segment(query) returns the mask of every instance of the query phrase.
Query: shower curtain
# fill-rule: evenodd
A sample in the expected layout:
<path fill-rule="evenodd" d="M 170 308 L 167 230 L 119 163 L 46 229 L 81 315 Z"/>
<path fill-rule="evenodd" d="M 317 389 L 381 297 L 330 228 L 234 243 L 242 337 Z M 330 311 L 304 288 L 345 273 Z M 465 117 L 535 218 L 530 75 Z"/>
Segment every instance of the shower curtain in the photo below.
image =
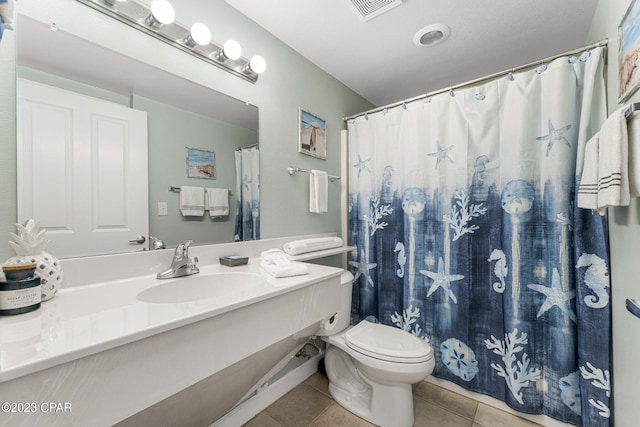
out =
<path fill-rule="evenodd" d="M 610 320 L 608 258 L 605 223 L 598 214 L 576 208 L 576 183 L 581 173 L 581 152 L 588 138 L 596 132 L 606 117 L 603 47 L 580 54 L 562 57 L 536 68 L 500 77 L 479 86 L 448 92 L 349 120 L 349 198 L 350 244 L 358 247 L 348 263 L 355 277 L 352 321 L 368 320 L 399 327 L 431 343 L 437 363 L 433 375 L 506 402 L 511 407 L 527 414 L 544 414 L 568 423 L 587 426 L 609 425 L 610 371 Z"/>
<path fill-rule="evenodd" d="M 235 151 L 236 177 L 237 211 L 234 236 L 234 241 L 241 241 L 258 240 L 260 236 L 259 224 L 260 220 L 259 174 L 259 147 L 250 147 L 248 148 L 242 148 Z"/>

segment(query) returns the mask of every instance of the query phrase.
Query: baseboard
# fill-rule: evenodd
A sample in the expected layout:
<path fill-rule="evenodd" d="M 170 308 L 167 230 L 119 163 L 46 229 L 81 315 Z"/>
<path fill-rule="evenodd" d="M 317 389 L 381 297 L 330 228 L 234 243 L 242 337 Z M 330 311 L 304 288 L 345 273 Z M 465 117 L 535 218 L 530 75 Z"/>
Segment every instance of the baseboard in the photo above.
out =
<path fill-rule="evenodd" d="M 259 390 L 257 394 L 248 399 L 215 422 L 209 427 L 240 427 L 305 380 L 317 372 L 318 362 L 325 354 L 317 354 L 274 382 Z M 452 382 L 429 376 L 425 381 L 493 407 L 547 427 L 574 427 L 544 415 L 529 415 L 513 410 L 503 402 L 489 396 L 467 390 Z"/>
<path fill-rule="evenodd" d="M 295 387 L 317 372 L 318 362 L 325 354 L 317 354 L 299 366 L 293 369 L 273 383 L 261 389 L 253 396 L 238 406 L 233 409 L 211 425 L 210 427 L 238 427 L 243 425 Z"/>
<path fill-rule="evenodd" d="M 519 412 L 511 408 L 503 402 L 495 398 L 475 392 L 467 390 L 460 386 L 452 382 L 431 376 L 429 376 L 424 381 L 438 386 L 453 392 L 459 394 L 500 410 L 531 421 L 547 427 L 574 427 L 573 425 L 565 423 L 544 415 L 530 415 Z"/>

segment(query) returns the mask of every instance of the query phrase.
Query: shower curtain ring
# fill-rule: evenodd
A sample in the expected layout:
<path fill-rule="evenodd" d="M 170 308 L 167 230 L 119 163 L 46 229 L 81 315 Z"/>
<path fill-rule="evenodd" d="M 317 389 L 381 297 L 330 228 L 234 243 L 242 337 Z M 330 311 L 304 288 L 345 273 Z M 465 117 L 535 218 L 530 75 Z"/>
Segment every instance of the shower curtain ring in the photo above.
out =
<path fill-rule="evenodd" d="M 586 62 L 587 60 L 591 55 L 591 53 L 589 49 L 586 49 L 580 56 L 579 58 L 581 62 Z"/>

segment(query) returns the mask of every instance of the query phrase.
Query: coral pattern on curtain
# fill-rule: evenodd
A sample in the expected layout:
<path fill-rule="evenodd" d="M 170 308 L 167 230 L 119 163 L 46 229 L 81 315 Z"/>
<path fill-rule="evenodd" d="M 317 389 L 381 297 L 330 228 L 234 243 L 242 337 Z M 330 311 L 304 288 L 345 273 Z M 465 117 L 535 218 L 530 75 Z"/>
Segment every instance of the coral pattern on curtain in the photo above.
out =
<path fill-rule="evenodd" d="M 234 237 L 234 241 L 241 241 L 258 240 L 260 237 L 260 208 L 259 185 L 259 147 L 252 147 L 235 150 L 237 209 Z"/>
<path fill-rule="evenodd" d="M 607 233 L 602 216 L 575 207 L 576 185 L 582 166 L 578 159 L 588 138 L 598 131 L 606 116 L 602 47 L 578 55 L 563 57 L 541 67 L 508 75 L 478 86 L 449 92 L 350 120 L 349 242 L 358 248 L 348 263 L 354 275 L 353 322 L 365 319 L 396 326 L 432 343 L 436 360 L 435 376 L 501 400 L 522 413 L 547 415 L 572 424 L 587 426 L 609 426 L 610 408 L 610 319 Z"/>

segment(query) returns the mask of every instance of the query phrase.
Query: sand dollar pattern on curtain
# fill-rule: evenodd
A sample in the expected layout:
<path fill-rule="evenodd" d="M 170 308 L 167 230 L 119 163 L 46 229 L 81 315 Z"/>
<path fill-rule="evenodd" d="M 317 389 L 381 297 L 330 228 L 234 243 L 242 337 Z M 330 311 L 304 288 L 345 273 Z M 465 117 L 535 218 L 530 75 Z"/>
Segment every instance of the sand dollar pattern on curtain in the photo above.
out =
<path fill-rule="evenodd" d="M 562 421 L 585 426 L 609 426 L 610 370 L 609 279 L 605 223 L 599 215 L 575 208 L 575 183 L 582 172 L 575 167 L 580 149 L 605 120 L 603 49 L 597 48 L 578 57 L 562 57 L 538 69 L 524 71 L 496 79 L 474 88 L 462 89 L 350 120 L 349 243 L 358 247 L 348 263 L 355 277 L 353 320 L 367 319 L 399 327 L 431 342 L 437 359 L 434 374 L 471 390 L 499 398 L 515 409 L 528 414 L 545 414 Z"/>

